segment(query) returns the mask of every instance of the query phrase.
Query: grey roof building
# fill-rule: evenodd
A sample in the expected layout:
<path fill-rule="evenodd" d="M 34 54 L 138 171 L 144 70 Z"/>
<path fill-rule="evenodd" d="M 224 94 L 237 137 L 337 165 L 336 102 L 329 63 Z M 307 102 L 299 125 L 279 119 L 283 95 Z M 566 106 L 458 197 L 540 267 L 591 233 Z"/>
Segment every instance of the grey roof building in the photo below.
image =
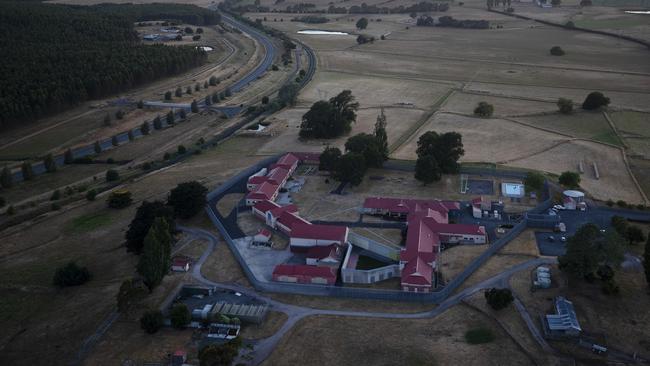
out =
<path fill-rule="evenodd" d="M 555 302 L 556 314 L 549 314 L 545 316 L 548 329 L 552 335 L 578 335 L 582 330 L 578 321 L 572 302 L 561 296 L 557 296 Z"/>

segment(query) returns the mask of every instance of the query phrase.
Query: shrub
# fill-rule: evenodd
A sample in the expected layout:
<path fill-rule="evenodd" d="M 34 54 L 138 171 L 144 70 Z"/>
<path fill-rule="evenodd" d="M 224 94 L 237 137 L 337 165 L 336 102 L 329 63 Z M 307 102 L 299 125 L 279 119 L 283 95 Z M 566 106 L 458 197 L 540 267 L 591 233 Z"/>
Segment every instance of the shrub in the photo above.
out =
<path fill-rule="evenodd" d="M 474 110 L 474 114 L 481 117 L 491 117 L 494 111 L 494 107 L 491 104 L 481 101 Z"/>
<path fill-rule="evenodd" d="M 177 150 L 178 154 L 182 154 L 181 155 L 186 153 L 187 151 L 187 150 L 183 145 L 179 145 L 177 148 Z"/>
<path fill-rule="evenodd" d="M 559 111 L 564 114 L 570 114 L 573 110 L 573 101 L 570 99 L 563 98 L 559 98 L 557 104 Z"/>
<path fill-rule="evenodd" d="M 618 206 L 622 208 L 627 208 L 628 206 L 627 202 L 623 200 L 619 200 L 616 202 L 617 206 Z"/>
<path fill-rule="evenodd" d="M 492 342 L 495 338 L 491 330 L 486 328 L 478 328 L 469 330 L 465 334 L 465 339 L 467 343 L 472 344 L 480 344 Z"/>
<path fill-rule="evenodd" d="M 554 56 L 561 56 L 565 55 L 565 53 L 563 49 L 559 46 L 553 46 L 550 50 L 550 54 Z"/>
<path fill-rule="evenodd" d="M 606 205 L 610 207 L 612 207 L 614 205 L 614 201 L 610 199 L 608 201 L 607 199 Z"/>
<path fill-rule="evenodd" d="M 181 183 L 171 190 L 168 200 L 168 204 L 174 208 L 174 211 L 178 217 L 185 219 L 190 218 L 202 210 L 206 202 L 206 198 L 207 188 L 198 182 L 194 181 Z"/>
<path fill-rule="evenodd" d="M 108 207 L 113 208 L 119 209 L 124 208 L 128 206 L 132 203 L 131 193 L 126 190 L 116 190 L 110 194 L 107 203 L 108 203 Z"/>
<path fill-rule="evenodd" d="M 567 21 L 569 22 L 565 23 L 565 26 L 568 28 L 575 28 L 575 25 L 573 21 Z"/>
<path fill-rule="evenodd" d="M 169 160 L 171 158 L 171 154 L 169 152 L 165 152 L 163 156 L 163 160 Z"/>
<path fill-rule="evenodd" d="M 146 122 L 143 122 L 140 128 L 142 135 L 148 135 L 150 132 L 150 128 L 149 123 L 145 121 Z"/>
<path fill-rule="evenodd" d="M 195 35 L 192 37 L 193 41 L 197 41 L 201 39 L 201 35 Z"/>
<path fill-rule="evenodd" d="M 274 64 L 274 66 L 273 64 L 271 68 L 272 70 L 273 71 L 278 71 L 279 69 L 279 67 L 278 66 Z"/>
<path fill-rule="evenodd" d="M 117 111 L 115 115 L 116 117 L 116 119 L 121 120 L 125 116 L 125 112 L 121 109 Z"/>
<path fill-rule="evenodd" d="M 120 179 L 119 173 L 116 170 L 110 169 L 107 171 L 106 172 L 106 181 L 109 182 L 116 181 Z"/>
<path fill-rule="evenodd" d="M 163 326 L 164 320 L 163 314 L 158 310 L 152 310 L 144 313 L 141 318 L 140 321 L 141 328 L 146 332 L 150 334 L 156 333 L 159 329 Z"/>
<path fill-rule="evenodd" d="M 73 260 L 64 266 L 58 268 L 55 273 L 53 279 L 53 285 L 60 287 L 65 287 L 82 285 L 83 284 L 91 279 L 91 274 L 87 268 L 78 266 Z"/>
<path fill-rule="evenodd" d="M 209 85 L 212 86 L 216 86 L 218 84 L 218 80 L 216 76 L 211 76 L 209 79 Z"/>
<path fill-rule="evenodd" d="M 95 189 L 91 189 L 87 191 L 86 195 L 86 199 L 89 201 L 94 201 L 96 197 L 97 193 Z"/>
<path fill-rule="evenodd" d="M 145 162 L 144 164 L 143 162 L 142 169 L 145 170 L 150 170 L 152 167 L 152 163 L 150 162 Z"/>
<path fill-rule="evenodd" d="M 15 214 L 17 210 L 13 205 L 11 205 L 7 208 L 6 213 L 7 215 L 11 215 L 10 216 Z"/>
<path fill-rule="evenodd" d="M 646 208 L 647 207 L 643 204 L 637 204 L 636 207 L 638 210 L 645 210 Z"/>
<path fill-rule="evenodd" d="M 564 171 L 559 177 L 558 182 L 563 185 L 570 188 L 578 188 L 581 180 L 580 176 L 578 173 L 569 171 Z"/>
<path fill-rule="evenodd" d="M 52 194 L 50 198 L 50 200 L 55 201 L 60 199 L 61 198 L 61 194 L 60 190 L 56 189 Z"/>
<path fill-rule="evenodd" d="M 51 204 L 51 210 L 53 211 L 57 211 L 61 209 L 61 205 L 62 204 L 55 202 Z"/>
<path fill-rule="evenodd" d="M 6 204 L 6 199 L 4 197 L 0 197 L 0 207 L 4 207 Z"/>
<path fill-rule="evenodd" d="M 510 289 L 506 288 L 499 289 L 495 288 L 490 289 L 485 291 L 484 295 L 488 304 L 495 310 L 500 310 L 508 306 L 514 299 Z"/>

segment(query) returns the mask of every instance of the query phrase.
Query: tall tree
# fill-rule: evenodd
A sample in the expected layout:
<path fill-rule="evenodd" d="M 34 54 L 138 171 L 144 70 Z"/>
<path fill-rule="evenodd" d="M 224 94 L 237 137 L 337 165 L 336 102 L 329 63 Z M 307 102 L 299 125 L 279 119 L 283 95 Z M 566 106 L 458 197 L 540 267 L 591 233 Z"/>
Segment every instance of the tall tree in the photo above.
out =
<path fill-rule="evenodd" d="M 456 132 L 448 132 L 440 135 L 434 131 L 429 131 L 420 136 L 416 152 L 419 157 L 429 155 L 433 156 L 438 164 L 442 173 L 450 174 L 457 173 L 460 168 L 458 161 L 464 153 L 462 141 L 462 136 Z"/>
<path fill-rule="evenodd" d="M 150 132 L 150 128 L 149 123 L 145 121 L 145 123 L 144 121 L 140 127 L 140 131 L 142 135 L 148 135 Z"/>
<path fill-rule="evenodd" d="M 425 185 L 440 180 L 442 176 L 441 173 L 440 168 L 434 156 L 432 155 L 419 156 L 416 162 L 415 173 L 415 179 L 421 181 Z"/>
<path fill-rule="evenodd" d="M 349 138 L 344 145 L 347 152 L 351 152 L 358 153 L 364 156 L 364 159 L 368 167 L 374 167 L 378 168 L 382 166 L 384 161 L 384 154 L 380 147 L 379 142 L 376 136 L 364 133 L 359 133 Z"/>
<path fill-rule="evenodd" d="M 174 213 L 172 208 L 161 201 L 151 201 L 153 202 L 144 201 L 138 208 L 134 218 L 131 222 L 125 234 L 127 251 L 141 254 L 145 238 L 156 218 L 164 218 L 169 225 L 170 229 L 170 234 L 173 233 L 174 227 Z"/>
<path fill-rule="evenodd" d="M 160 283 L 169 270 L 171 263 L 171 243 L 172 239 L 169 233 L 169 226 L 165 219 L 158 217 L 154 221 L 144 241 L 143 250 L 137 267 L 138 273 L 142 276 L 147 287 L 152 290 Z"/>
<path fill-rule="evenodd" d="M 102 149 L 101 145 L 100 145 L 99 141 L 95 141 L 94 146 L 93 144 L 94 152 L 97 154 L 101 153 Z"/>
<path fill-rule="evenodd" d="M 190 218 L 195 215 L 203 209 L 206 203 L 207 188 L 198 182 L 193 181 L 178 184 L 174 189 L 172 189 L 168 198 L 168 205 L 172 206 L 176 215 L 181 218 L 185 219 Z"/>
<path fill-rule="evenodd" d="M 71 149 L 67 149 L 64 154 L 64 164 L 72 164 L 74 160 L 74 158 L 73 153 Z"/>
<path fill-rule="evenodd" d="M 559 176 L 558 181 L 561 184 L 569 188 L 578 188 L 581 180 L 580 176 L 578 173 L 569 171 L 565 171 Z"/>
<path fill-rule="evenodd" d="M 367 169 L 364 157 L 358 153 L 348 152 L 339 159 L 338 165 L 333 173 L 334 178 L 342 182 L 348 182 L 354 186 L 360 185 L 362 181 Z"/>
<path fill-rule="evenodd" d="M 350 90 L 344 90 L 336 96 L 327 101 L 318 101 L 314 103 L 308 112 L 303 115 L 300 132 L 300 136 L 304 138 L 331 138 L 340 136 L 350 131 L 352 123 L 356 121 L 356 114 L 359 104 L 355 102 Z"/>
<path fill-rule="evenodd" d="M 377 118 L 375 125 L 374 134 L 377 140 L 380 150 L 382 154 L 383 161 L 387 161 L 389 154 L 387 133 L 386 130 L 387 123 L 387 119 L 384 113 L 384 109 L 383 106 L 380 110 L 380 114 Z"/>
<path fill-rule="evenodd" d="M 21 170 L 23 178 L 26 181 L 31 180 L 34 178 L 34 174 L 32 166 L 30 162 L 23 162 L 21 166 Z"/>
<path fill-rule="evenodd" d="M 623 255 L 625 243 L 619 234 L 614 231 L 603 234 L 597 226 L 593 224 L 586 224 L 578 229 L 574 235 L 568 239 L 566 254 L 558 258 L 560 269 L 567 272 L 580 277 L 589 277 L 594 275 L 600 265 L 607 265 L 616 270 L 619 266 L 623 259 Z"/>
<path fill-rule="evenodd" d="M 368 25 L 368 21 L 365 17 L 361 17 L 356 23 L 356 28 L 360 30 L 366 29 Z"/>
<path fill-rule="evenodd" d="M 328 171 L 334 171 L 338 164 L 340 158 L 342 154 L 339 148 L 327 146 L 319 158 L 319 170 Z"/>

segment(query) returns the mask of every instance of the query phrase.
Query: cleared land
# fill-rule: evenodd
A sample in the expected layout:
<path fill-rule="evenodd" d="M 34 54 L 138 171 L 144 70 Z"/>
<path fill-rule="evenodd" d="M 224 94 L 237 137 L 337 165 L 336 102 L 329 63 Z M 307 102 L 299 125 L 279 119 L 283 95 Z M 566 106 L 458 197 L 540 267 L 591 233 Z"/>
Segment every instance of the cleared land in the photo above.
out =
<path fill-rule="evenodd" d="M 278 347 L 263 364 L 267 365 L 308 364 L 315 359 L 325 365 L 393 365 L 397 363 L 412 365 L 443 365 L 452 364 L 475 365 L 496 365 L 500 364 L 519 365 L 527 365 L 530 361 L 515 345 L 513 341 L 491 320 L 479 313 L 464 307 L 454 307 L 434 319 L 408 320 L 367 319 L 331 317 L 320 316 L 303 319 L 283 338 Z M 466 331 L 478 327 L 485 327 L 491 329 L 497 338 L 493 342 L 480 345 L 470 345 L 465 342 L 464 335 Z"/>
<path fill-rule="evenodd" d="M 473 111 L 479 102 L 486 102 L 494 106 L 494 117 L 518 115 L 524 113 L 529 114 L 545 112 L 553 112 L 557 110 L 555 103 L 534 101 L 521 99 L 497 97 L 486 95 L 473 94 L 457 92 L 447 99 L 440 111 L 449 112 L 453 112 L 462 114 L 473 115 Z"/>

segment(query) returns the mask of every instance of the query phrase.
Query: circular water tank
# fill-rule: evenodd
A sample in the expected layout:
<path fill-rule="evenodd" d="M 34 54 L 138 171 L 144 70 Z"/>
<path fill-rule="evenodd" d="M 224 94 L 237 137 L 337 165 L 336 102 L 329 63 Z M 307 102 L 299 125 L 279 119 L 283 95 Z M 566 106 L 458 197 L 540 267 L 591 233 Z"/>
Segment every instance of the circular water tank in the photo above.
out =
<path fill-rule="evenodd" d="M 574 198 L 584 198 L 585 194 L 583 192 L 575 190 L 567 190 L 563 192 L 563 194 L 564 196 Z"/>

